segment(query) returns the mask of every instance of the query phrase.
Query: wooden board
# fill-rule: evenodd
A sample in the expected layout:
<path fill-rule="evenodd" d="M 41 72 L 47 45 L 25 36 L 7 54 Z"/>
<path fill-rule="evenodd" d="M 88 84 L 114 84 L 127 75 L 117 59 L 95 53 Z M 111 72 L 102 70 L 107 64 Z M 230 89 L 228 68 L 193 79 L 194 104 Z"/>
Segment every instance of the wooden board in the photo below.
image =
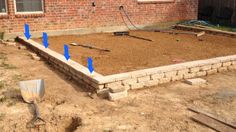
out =
<path fill-rule="evenodd" d="M 232 123 L 231 122 L 233 121 L 229 121 L 225 119 L 223 119 L 219 117 L 217 117 L 214 115 L 206 112 L 194 107 L 190 107 L 192 108 L 187 108 L 190 110 L 197 113 L 205 115 L 216 120 L 229 126 L 235 129 L 236 129 L 236 125 Z"/>
<path fill-rule="evenodd" d="M 236 129 L 233 128 L 218 121 L 205 115 L 201 114 L 198 114 L 192 117 L 193 120 L 198 122 L 214 130 L 221 132 L 236 132 Z"/>
<path fill-rule="evenodd" d="M 192 26 L 188 26 L 179 24 L 175 26 L 175 29 L 183 30 L 192 31 L 205 31 L 206 33 L 213 34 L 217 34 L 226 36 L 235 37 L 236 37 L 236 33 L 235 32 L 221 31 L 223 30 L 211 29 L 203 28 Z"/>

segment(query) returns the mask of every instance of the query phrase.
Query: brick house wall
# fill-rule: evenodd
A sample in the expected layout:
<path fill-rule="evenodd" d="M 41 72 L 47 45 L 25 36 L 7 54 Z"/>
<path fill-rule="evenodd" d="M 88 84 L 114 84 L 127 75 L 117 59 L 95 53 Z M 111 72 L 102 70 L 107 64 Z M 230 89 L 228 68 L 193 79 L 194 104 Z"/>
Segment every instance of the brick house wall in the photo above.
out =
<path fill-rule="evenodd" d="M 119 11 L 119 6 L 123 5 L 125 10 L 127 11 L 130 17 L 134 24 L 139 25 L 149 25 L 160 22 L 172 21 L 176 21 L 190 19 L 196 19 L 197 17 L 198 0 L 174 0 L 174 2 L 148 2 L 146 3 L 138 2 L 138 0 L 94 0 L 96 3 L 96 7 L 93 7 L 92 4 L 93 0 L 44 0 L 44 14 L 16 14 L 15 11 L 14 0 L 7 0 L 7 7 L 8 11 L 6 15 L 0 15 L 0 29 L 6 33 L 23 32 L 24 30 L 24 24 L 27 23 L 30 25 L 31 31 L 58 30 L 68 29 L 83 28 L 92 28 L 101 27 L 116 26 L 120 26 L 124 25 L 122 18 Z"/>

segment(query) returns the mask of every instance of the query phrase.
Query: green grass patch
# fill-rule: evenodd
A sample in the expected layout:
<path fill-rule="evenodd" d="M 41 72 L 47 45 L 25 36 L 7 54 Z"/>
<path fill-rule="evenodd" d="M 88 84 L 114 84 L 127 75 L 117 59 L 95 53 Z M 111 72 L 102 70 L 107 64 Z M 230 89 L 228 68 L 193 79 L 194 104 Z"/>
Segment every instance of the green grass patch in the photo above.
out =
<path fill-rule="evenodd" d="M 2 81 L 0 81 L 0 90 L 4 88 L 4 82 Z"/>
<path fill-rule="evenodd" d="M 17 67 L 11 64 L 6 63 L 7 59 L 7 57 L 5 53 L 1 52 L 0 53 L 0 67 L 2 67 L 6 69 L 16 69 Z"/>
<path fill-rule="evenodd" d="M 16 69 L 17 67 L 11 64 L 7 64 L 5 61 L 2 61 L 1 65 L 0 63 L 0 67 L 2 67 L 6 69 Z"/>
<path fill-rule="evenodd" d="M 23 79 L 22 75 L 20 74 L 15 74 L 12 78 L 14 79 L 12 80 L 18 81 L 22 81 Z"/>
<path fill-rule="evenodd" d="M 5 102 L 6 101 L 6 97 L 3 95 L 1 96 L 0 97 L 0 103 Z"/>
<path fill-rule="evenodd" d="M 3 61 L 7 60 L 6 54 L 2 52 L 0 52 L 0 60 L 5 60 Z"/>
<path fill-rule="evenodd" d="M 6 62 L 7 58 L 6 54 L 2 52 L 0 52 L 0 58 L 1 64 L 0 62 L 0 67 L 2 67 L 6 69 L 16 69 L 17 67 L 11 64 L 7 64 Z"/>

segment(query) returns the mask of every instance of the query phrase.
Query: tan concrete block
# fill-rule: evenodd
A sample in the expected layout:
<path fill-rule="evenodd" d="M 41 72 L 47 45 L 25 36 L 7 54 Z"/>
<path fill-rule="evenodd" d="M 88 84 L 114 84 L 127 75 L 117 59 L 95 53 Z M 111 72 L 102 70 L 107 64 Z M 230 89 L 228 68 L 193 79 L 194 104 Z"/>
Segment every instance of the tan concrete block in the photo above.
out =
<path fill-rule="evenodd" d="M 131 72 L 131 77 L 133 78 L 146 76 L 147 75 L 146 72 L 142 71 L 142 70 L 138 71 Z"/>
<path fill-rule="evenodd" d="M 209 75 L 217 73 L 217 69 L 212 69 L 207 71 L 207 75 Z"/>
<path fill-rule="evenodd" d="M 213 67 L 210 65 L 204 65 L 206 66 L 201 66 L 200 69 L 200 71 L 206 71 L 211 69 Z"/>
<path fill-rule="evenodd" d="M 194 78 L 196 75 L 196 73 L 187 73 L 189 74 L 184 74 L 184 79 Z"/>
<path fill-rule="evenodd" d="M 159 73 L 151 75 L 151 79 L 154 80 L 155 80 L 159 79 L 164 78 L 164 73 Z"/>
<path fill-rule="evenodd" d="M 207 72 L 205 71 L 201 71 L 196 73 L 196 77 L 205 76 L 207 75 Z"/>
<path fill-rule="evenodd" d="M 147 87 L 154 86 L 159 84 L 159 80 L 149 80 L 151 81 L 144 82 L 144 86 Z"/>
<path fill-rule="evenodd" d="M 123 87 L 127 90 L 129 90 L 131 86 L 131 84 L 124 84 Z"/>
<path fill-rule="evenodd" d="M 232 65 L 227 67 L 229 71 L 230 70 L 235 70 L 236 69 L 236 65 Z"/>
<path fill-rule="evenodd" d="M 176 81 L 181 80 L 183 79 L 183 75 L 176 75 L 178 76 L 173 76 L 171 79 L 172 81 Z"/>
<path fill-rule="evenodd" d="M 108 88 L 119 87 L 123 86 L 121 81 L 117 81 L 119 82 L 114 82 L 105 84 L 105 87 Z"/>
<path fill-rule="evenodd" d="M 225 67 L 229 66 L 233 63 L 229 61 L 230 62 L 225 62 L 221 65 L 223 65 L 223 67 Z"/>
<path fill-rule="evenodd" d="M 167 77 L 159 79 L 159 83 L 161 84 L 170 82 L 171 80 L 171 78 L 165 78 Z"/>
<path fill-rule="evenodd" d="M 192 67 L 194 68 L 190 68 L 190 73 L 195 73 L 200 71 L 200 67 Z"/>
<path fill-rule="evenodd" d="M 220 67 L 219 69 L 218 67 L 218 72 L 224 72 L 228 70 L 228 68 L 226 67 Z"/>
<path fill-rule="evenodd" d="M 146 82 L 151 80 L 151 77 L 149 76 L 143 76 L 145 77 L 140 77 L 138 78 L 138 82 Z"/>
<path fill-rule="evenodd" d="M 177 71 L 177 75 L 183 75 L 188 73 L 189 71 L 189 69 L 182 69 L 184 70 L 179 70 Z"/>
<path fill-rule="evenodd" d="M 126 90 L 125 87 L 117 87 L 113 88 L 109 88 L 109 91 L 112 93 L 117 93 L 122 92 Z"/>
<path fill-rule="evenodd" d="M 120 81 L 128 79 L 131 79 L 131 74 L 129 73 L 121 73 L 117 74 L 114 74 L 106 76 L 107 79 L 111 82 Z M 108 81 L 107 83 L 109 83 Z"/>
<path fill-rule="evenodd" d="M 122 80 L 122 84 L 124 85 L 127 85 L 128 83 L 128 85 L 137 83 L 137 78 L 134 78 L 130 79 Z"/>
<path fill-rule="evenodd" d="M 201 85 L 206 83 L 207 81 L 203 79 L 199 78 L 194 78 L 196 79 L 188 79 L 184 82 L 191 85 Z"/>
<path fill-rule="evenodd" d="M 98 95 L 104 95 L 105 93 L 105 95 L 109 93 L 110 89 L 109 91 L 109 88 L 105 88 L 103 89 L 97 89 L 96 92 Z"/>
<path fill-rule="evenodd" d="M 177 71 L 172 71 L 164 73 L 166 75 L 163 77 L 167 78 L 170 78 L 177 75 Z"/>
<path fill-rule="evenodd" d="M 133 89 L 131 90 L 135 89 L 139 89 L 144 87 L 144 82 L 140 82 L 140 83 L 131 84 L 130 87 L 130 89 Z"/>
<path fill-rule="evenodd" d="M 236 65 L 236 61 L 232 61 L 232 65 Z"/>
<path fill-rule="evenodd" d="M 91 83 L 92 86 L 97 89 L 104 89 L 105 88 L 105 84 L 101 84 Z"/>
<path fill-rule="evenodd" d="M 125 91 L 117 93 L 113 93 L 109 92 L 108 94 L 109 100 L 113 101 L 118 100 L 124 98 L 128 96 L 128 93 L 126 89 Z"/>
<path fill-rule="evenodd" d="M 212 65 L 212 69 L 216 69 L 222 67 L 222 63 L 216 63 Z"/>
<path fill-rule="evenodd" d="M 64 71 L 68 71 L 69 73 L 70 67 L 68 65 L 64 65 L 64 67 L 62 67 L 66 70 Z"/>
<path fill-rule="evenodd" d="M 40 61 L 41 59 L 37 54 L 33 55 L 32 53 L 32 56 L 31 56 L 33 60 L 35 60 Z"/>

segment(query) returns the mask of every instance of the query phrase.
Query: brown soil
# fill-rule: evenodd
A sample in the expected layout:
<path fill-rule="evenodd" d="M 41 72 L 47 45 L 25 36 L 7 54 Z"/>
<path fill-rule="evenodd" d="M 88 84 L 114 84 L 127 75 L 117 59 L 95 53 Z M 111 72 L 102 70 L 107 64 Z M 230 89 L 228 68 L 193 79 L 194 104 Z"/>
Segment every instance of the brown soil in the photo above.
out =
<path fill-rule="evenodd" d="M 50 48 L 62 54 L 63 54 L 63 44 L 69 44 L 75 42 L 81 44 L 88 44 L 112 50 L 109 52 L 103 52 L 91 49 L 80 47 L 76 47 L 70 46 L 71 59 L 76 61 L 85 66 L 87 66 L 87 58 L 92 56 L 94 63 L 95 71 L 102 74 L 106 75 L 111 74 L 131 71 L 135 70 L 155 67 L 165 65 L 186 61 L 190 61 L 228 55 L 236 54 L 236 39 L 222 36 L 210 35 L 205 35 L 199 38 L 192 35 L 173 35 L 166 33 L 151 32 L 139 31 L 132 31 L 131 34 L 137 36 L 150 39 L 154 40 L 151 42 L 134 38 L 125 36 L 121 36 L 117 37 L 109 33 L 98 34 L 94 34 L 78 36 L 69 36 L 49 37 L 49 48 Z M 39 42 L 41 42 L 41 39 L 35 39 Z"/>
<path fill-rule="evenodd" d="M 65 76 L 56 71 L 48 65 L 41 61 L 32 60 L 29 56 L 30 52 L 26 50 L 18 50 L 17 47 L 8 47 L 0 45 L 0 131 L 5 132 L 13 131 L 34 132 L 42 131 L 59 132 L 71 131 L 75 130 L 79 132 L 104 131 L 128 131 L 147 132 L 151 131 L 170 132 L 212 132 L 213 130 L 191 120 L 191 116 L 196 114 L 186 109 L 190 106 L 196 106 L 203 110 L 225 119 L 230 120 L 236 124 L 236 71 L 228 72 L 209 76 L 205 78 L 208 82 L 207 85 L 199 86 L 191 86 L 178 81 L 174 83 L 136 91 L 129 91 L 129 96 L 119 101 L 111 102 L 100 98 L 94 95 L 94 99 L 89 98 L 82 86 L 78 85 L 66 79 Z M 29 104 L 25 103 L 20 95 L 19 86 L 19 81 L 31 79 L 45 79 L 45 94 L 43 99 L 38 102 L 40 111 L 42 118 L 46 121 L 46 125 L 34 128 L 26 128 L 27 123 L 32 119 L 32 109 Z"/>

